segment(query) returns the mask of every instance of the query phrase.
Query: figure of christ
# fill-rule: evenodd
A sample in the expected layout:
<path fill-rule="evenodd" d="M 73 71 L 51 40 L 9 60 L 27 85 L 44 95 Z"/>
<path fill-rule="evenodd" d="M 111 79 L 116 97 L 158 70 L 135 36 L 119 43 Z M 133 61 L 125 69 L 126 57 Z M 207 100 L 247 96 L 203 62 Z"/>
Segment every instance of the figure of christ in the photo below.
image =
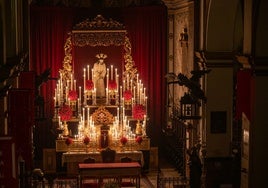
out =
<path fill-rule="evenodd" d="M 95 64 L 94 62 L 93 71 L 94 75 L 93 79 L 96 90 L 96 95 L 98 98 L 102 98 L 105 97 L 105 84 L 104 79 L 106 75 L 106 63 L 105 65 L 104 60 L 107 56 L 108 55 L 104 54 L 100 53 L 102 54 L 98 54 L 95 56 L 99 59 L 98 60 Z"/>

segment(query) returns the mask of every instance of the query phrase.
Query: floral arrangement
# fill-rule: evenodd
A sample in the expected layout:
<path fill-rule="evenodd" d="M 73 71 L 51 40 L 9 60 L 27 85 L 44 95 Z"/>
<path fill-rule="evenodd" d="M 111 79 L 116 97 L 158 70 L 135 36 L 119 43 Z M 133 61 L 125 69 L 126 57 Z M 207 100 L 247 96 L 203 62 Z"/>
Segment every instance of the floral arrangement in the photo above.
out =
<path fill-rule="evenodd" d="M 71 119 L 72 115 L 72 110 L 70 106 L 64 104 L 64 105 L 60 107 L 59 111 L 59 115 L 62 121 L 67 121 Z"/>
<path fill-rule="evenodd" d="M 110 80 L 108 86 L 109 90 L 116 90 L 117 89 L 117 85 L 115 80 Z"/>
<path fill-rule="evenodd" d="M 133 118 L 137 120 L 141 120 L 144 119 L 144 116 L 146 112 L 145 113 L 145 109 L 144 105 L 138 104 L 137 104 L 133 106 L 132 112 Z"/>
<path fill-rule="evenodd" d="M 77 100 L 78 96 L 77 92 L 74 90 L 70 90 L 68 94 L 70 101 L 74 101 Z"/>
<path fill-rule="evenodd" d="M 120 141 L 122 145 L 125 145 L 127 143 L 128 139 L 124 136 L 120 138 Z"/>
<path fill-rule="evenodd" d="M 125 92 L 124 90 L 123 96 L 126 101 L 130 101 L 132 98 L 132 92 L 130 90 L 126 90 Z"/>
<path fill-rule="evenodd" d="M 86 80 L 86 90 L 93 90 L 94 88 L 94 84 L 92 80 Z"/>
<path fill-rule="evenodd" d="M 83 143 L 86 145 L 88 145 L 90 141 L 90 138 L 87 136 L 85 136 L 83 140 Z"/>
<path fill-rule="evenodd" d="M 67 137 L 65 141 L 65 144 L 68 146 L 72 144 L 73 143 L 73 139 L 69 137 Z"/>
<path fill-rule="evenodd" d="M 141 144 L 143 140 L 144 139 L 140 136 L 137 136 L 135 140 L 138 144 Z"/>

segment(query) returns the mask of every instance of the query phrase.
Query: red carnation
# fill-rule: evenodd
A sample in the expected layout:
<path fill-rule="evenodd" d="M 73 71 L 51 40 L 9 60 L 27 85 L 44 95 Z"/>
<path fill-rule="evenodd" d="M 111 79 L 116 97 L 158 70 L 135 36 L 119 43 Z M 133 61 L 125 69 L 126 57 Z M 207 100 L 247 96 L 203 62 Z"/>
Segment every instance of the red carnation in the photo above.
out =
<path fill-rule="evenodd" d="M 78 96 L 77 92 L 74 90 L 70 90 L 68 95 L 70 100 L 70 101 L 74 101 L 77 100 Z"/>
<path fill-rule="evenodd" d="M 94 84 L 92 80 L 86 80 L 86 90 L 93 90 L 94 88 Z"/>
<path fill-rule="evenodd" d="M 144 119 L 145 112 L 145 108 L 144 106 L 140 104 L 137 104 L 133 107 L 132 112 L 133 118 L 137 120 L 141 120 Z"/>
<path fill-rule="evenodd" d="M 71 119 L 72 115 L 72 110 L 70 106 L 64 104 L 64 105 L 60 107 L 59 111 L 59 115 L 62 121 L 67 121 Z"/>
<path fill-rule="evenodd" d="M 109 90 L 116 90 L 117 89 L 117 85 L 115 80 L 110 80 L 108 86 Z"/>
<path fill-rule="evenodd" d="M 88 145 L 90 141 L 90 138 L 87 136 L 85 136 L 83 140 L 83 143 L 86 145 Z"/>
<path fill-rule="evenodd" d="M 123 96 L 126 101 L 130 101 L 132 98 L 132 92 L 130 90 L 126 90 L 123 95 Z"/>
<path fill-rule="evenodd" d="M 125 145 L 127 143 L 128 139 L 127 138 L 123 136 L 123 138 L 122 136 L 120 140 L 121 144 Z"/>
<path fill-rule="evenodd" d="M 142 144 L 140 143 L 144 140 L 143 139 L 141 136 L 137 136 L 135 140 L 138 144 Z"/>
<path fill-rule="evenodd" d="M 67 139 L 66 137 L 65 143 L 67 146 L 71 145 L 73 142 L 72 138 L 68 137 Z"/>

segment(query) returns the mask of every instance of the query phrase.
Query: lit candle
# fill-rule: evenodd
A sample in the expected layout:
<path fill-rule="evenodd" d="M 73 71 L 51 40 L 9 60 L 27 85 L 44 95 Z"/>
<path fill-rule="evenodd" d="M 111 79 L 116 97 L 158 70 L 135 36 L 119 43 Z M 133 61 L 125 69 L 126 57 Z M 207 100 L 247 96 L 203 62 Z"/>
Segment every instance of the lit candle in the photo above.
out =
<path fill-rule="evenodd" d="M 106 87 L 108 91 L 109 78 L 109 68 L 107 68 L 107 83 L 106 81 L 107 87 Z M 108 95 L 107 96 L 108 98 Z"/>
<path fill-rule="evenodd" d="M 122 95 L 122 86 L 120 86 L 120 101 L 121 101 L 123 96 Z"/>
<path fill-rule="evenodd" d="M 136 99 L 136 86 L 134 86 L 134 93 L 133 95 L 134 99 L 134 103 Z"/>
<path fill-rule="evenodd" d="M 68 99 L 68 85 L 66 88 L 66 93 L 65 98 L 66 102 Z"/>
<path fill-rule="evenodd" d="M 106 104 L 108 104 L 108 86 L 106 89 Z"/>
<path fill-rule="evenodd" d="M 141 105 L 142 101 L 142 88 L 140 88 L 140 97 L 139 102 Z"/>
<path fill-rule="evenodd" d="M 90 68 L 88 64 L 87 67 L 88 81 L 90 79 L 90 75 L 89 72 Z"/>
<path fill-rule="evenodd" d="M 79 99 L 81 103 L 81 86 L 79 86 Z"/>
<path fill-rule="evenodd" d="M 118 93 L 119 87 L 119 75 L 116 75 L 116 79 L 117 91 Z"/>
<path fill-rule="evenodd" d="M 89 120 L 90 110 L 88 106 L 87 111 L 87 127 L 89 127 Z"/>
<path fill-rule="evenodd" d="M 76 80 L 74 80 L 74 89 L 76 92 Z"/>
<path fill-rule="evenodd" d="M 144 88 L 144 99 L 143 103 L 147 102 L 145 101 L 146 93 L 146 88 Z"/>
<path fill-rule="evenodd" d="M 84 67 L 83 72 L 85 73 L 83 73 L 84 87 L 84 92 L 86 89 L 86 72 L 85 74 L 86 70 Z"/>
<path fill-rule="evenodd" d="M 113 80 L 113 65 L 111 65 L 111 80 Z"/>

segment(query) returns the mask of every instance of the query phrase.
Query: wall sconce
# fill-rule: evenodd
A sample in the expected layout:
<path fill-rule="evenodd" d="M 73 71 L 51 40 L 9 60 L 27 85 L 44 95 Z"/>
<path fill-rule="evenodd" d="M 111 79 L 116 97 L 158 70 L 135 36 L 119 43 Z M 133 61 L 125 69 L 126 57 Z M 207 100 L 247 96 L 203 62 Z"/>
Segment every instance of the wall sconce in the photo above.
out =
<path fill-rule="evenodd" d="M 183 120 L 196 119 L 200 119 L 201 117 L 199 116 L 198 109 L 200 105 L 199 101 L 192 98 L 190 94 L 186 93 L 185 93 L 183 97 L 181 97 L 180 103 L 180 107 L 181 111 L 180 118 Z"/>

